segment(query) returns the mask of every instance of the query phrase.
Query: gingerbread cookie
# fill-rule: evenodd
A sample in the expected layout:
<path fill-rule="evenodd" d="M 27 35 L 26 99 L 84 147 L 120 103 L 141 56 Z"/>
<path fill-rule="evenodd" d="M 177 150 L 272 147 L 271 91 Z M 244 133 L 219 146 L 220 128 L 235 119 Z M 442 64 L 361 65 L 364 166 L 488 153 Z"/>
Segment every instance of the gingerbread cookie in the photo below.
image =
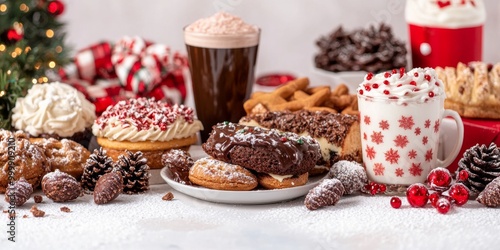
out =
<path fill-rule="evenodd" d="M 189 177 L 190 181 L 196 184 L 207 188 L 221 190 L 244 191 L 251 190 L 258 186 L 257 178 L 249 170 L 237 165 L 230 164 L 207 157 L 205 157 L 196 161 L 189 171 Z"/>

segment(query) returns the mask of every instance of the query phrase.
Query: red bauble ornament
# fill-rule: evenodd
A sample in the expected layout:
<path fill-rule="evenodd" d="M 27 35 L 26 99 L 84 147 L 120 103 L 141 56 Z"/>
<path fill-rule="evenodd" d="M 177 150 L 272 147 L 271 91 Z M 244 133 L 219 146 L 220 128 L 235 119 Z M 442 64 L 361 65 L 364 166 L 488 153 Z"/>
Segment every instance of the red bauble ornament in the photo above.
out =
<path fill-rule="evenodd" d="M 439 190 L 443 191 L 447 189 L 450 185 L 452 178 L 450 172 L 446 169 L 441 167 L 433 169 L 429 174 L 428 173 L 427 180 L 431 189 L 434 190 Z"/>
<path fill-rule="evenodd" d="M 430 201 L 432 206 L 435 207 L 436 207 L 438 199 L 440 198 L 440 194 L 436 192 L 435 192 L 429 195 L 429 201 Z"/>
<path fill-rule="evenodd" d="M 423 184 L 419 183 L 415 183 L 408 187 L 406 193 L 407 199 L 409 203 L 412 207 L 421 207 L 425 206 L 428 201 L 429 197 L 429 193 L 427 188 Z"/>
<path fill-rule="evenodd" d="M 13 28 L 6 30 L 6 37 L 7 41 L 11 43 L 15 43 L 23 39 L 23 33 L 21 32 L 15 31 L 17 30 Z"/>
<path fill-rule="evenodd" d="M 390 201 L 391 206 L 396 209 L 400 208 L 402 203 L 400 198 L 398 197 L 392 197 Z"/>
<path fill-rule="evenodd" d="M 50 14 L 54 16 L 58 16 L 64 12 L 64 8 L 65 8 L 64 4 L 60 1 L 56 0 L 49 2 L 47 6 L 47 10 Z"/>
<path fill-rule="evenodd" d="M 451 204 L 449 200 L 443 197 L 441 198 L 439 198 L 436 203 L 436 206 L 435 206 L 438 212 L 442 214 L 445 214 L 450 210 Z"/>
<path fill-rule="evenodd" d="M 469 198 L 469 190 L 463 184 L 459 183 L 456 183 L 452 185 L 448 192 L 449 192 L 450 197 L 453 199 L 456 205 L 460 206 L 467 203 L 467 202 Z"/>
<path fill-rule="evenodd" d="M 458 175 L 458 180 L 463 182 L 467 180 L 469 176 L 469 174 L 467 170 L 461 170 Z"/>

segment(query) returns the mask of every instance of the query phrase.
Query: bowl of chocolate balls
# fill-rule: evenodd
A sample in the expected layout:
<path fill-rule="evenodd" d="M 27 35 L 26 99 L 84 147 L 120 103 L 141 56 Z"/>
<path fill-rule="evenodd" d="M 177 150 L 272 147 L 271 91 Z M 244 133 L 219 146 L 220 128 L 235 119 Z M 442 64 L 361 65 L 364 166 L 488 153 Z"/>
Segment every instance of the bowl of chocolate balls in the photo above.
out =
<path fill-rule="evenodd" d="M 391 27 L 382 23 L 378 27 L 372 26 L 351 31 L 347 31 L 341 26 L 328 35 L 320 37 L 316 42 L 319 51 L 314 58 L 314 65 L 311 76 L 315 81 L 334 86 L 341 84 L 346 84 L 349 88 L 350 92 L 354 92 L 363 79 L 367 72 L 378 73 L 403 67 L 407 67 L 407 50 L 405 42 L 399 40 L 393 35 Z"/>

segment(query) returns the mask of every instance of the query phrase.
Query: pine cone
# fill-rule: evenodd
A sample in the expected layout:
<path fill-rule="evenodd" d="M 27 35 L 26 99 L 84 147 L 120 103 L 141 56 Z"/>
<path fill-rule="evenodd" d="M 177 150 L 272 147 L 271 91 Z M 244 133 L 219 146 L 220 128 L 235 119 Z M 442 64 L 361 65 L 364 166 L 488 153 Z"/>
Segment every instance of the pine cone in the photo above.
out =
<path fill-rule="evenodd" d="M 483 191 L 487 184 L 500 175 L 500 149 L 492 142 L 488 148 L 485 144 L 480 146 L 477 144 L 469 149 L 467 149 L 458 164 L 457 175 L 462 170 L 466 170 L 469 175 L 468 179 L 461 182 L 471 190 L 474 195 L 476 195 Z"/>
<path fill-rule="evenodd" d="M 114 163 L 111 157 L 107 157 L 106 151 L 101 148 L 95 149 L 86 162 L 81 180 L 82 187 L 86 193 L 92 193 L 94 190 L 97 182 L 101 176 L 112 171 L 114 167 Z"/>
<path fill-rule="evenodd" d="M 141 151 L 133 152 L 128 151 L 126 156 L 123 155 L 119 156 L 118 166 L 121 173 L 123 177 L 124 185 L 123 193 L 130 194 L 134 194 L 143 193 L 149 190 L 149 177 L 150 179 L 149 167 L 147 164 L 147 159 L 143 157 L 143 153 Z"/>
<path fill-rule="evenodd" d="M 306 196 L 304 203 L 306 207 L 310 210 L 315 210 L 321 207 L 326 206 L 331 206 L 336 204 L 344 193 L 345 190 L 340 180 L 333 178 L 331 179 L 326 179 L 322 181 L 319 185 L 310 190 Z"/>
<path fill-rule="evenodd" d="M 10 204 L 15 204 L 15 206 L 19 207 L 23 205 L 30 197 L 33 192 L 33 188 L 31 184 L 26 181 L 24 177 L 21 177 L 17 182 L 16 180 L 13 184 L 9 184 L 5 194 L 5 200 Z"/>

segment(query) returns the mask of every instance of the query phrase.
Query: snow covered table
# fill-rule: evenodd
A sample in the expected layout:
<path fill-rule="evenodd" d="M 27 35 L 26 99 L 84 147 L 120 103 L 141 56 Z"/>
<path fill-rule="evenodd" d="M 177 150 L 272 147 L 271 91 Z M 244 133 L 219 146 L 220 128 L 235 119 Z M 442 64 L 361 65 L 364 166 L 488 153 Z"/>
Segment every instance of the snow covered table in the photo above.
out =
<path fill-rule="evenodd" d="M 389 204 L 390 197 L 358 195 L 344 196 L 336 206 L 310 211 L 303 205 L 303 197 L 287 202 L 262 205 L 245 205 L 217 204 L 196 199 L 177 192 L 167 185 L 152 185 L 151 190 L 142 195 L 120 195 L 114 202 L 104 205 L 95 205 L 90 194 L 68 203 L 54 203 L 46 198 L 38 207 L 46 213 L 45 217 L 36 218 L 28 211 L 33 204 L 33 198 L 17 210 L 15 243 L 8 241 L 7 213 L 0 217 L 2 236 L 0 240 L 0 249 L 273 249 L 451 249 L 497 249 L 500 244 L 500 209 L 486 208 L 473 200 L 462 207 L 453 206 L 448 214 L 442 215 L 429 205 L 424 208 L 410 208 L 403 196 L 403 207 L 394 210 Z M 164 201 L 161 196 L 170 191 L 176 197 L 171 201 Z M 64 205 L 71 209 L 70 214 L 59 210 Z M 2 210 L 6 209 L 7 204 L 2 198 L 0 205 Z M 21 218 L 26 214 L 29 218 Z"/>

